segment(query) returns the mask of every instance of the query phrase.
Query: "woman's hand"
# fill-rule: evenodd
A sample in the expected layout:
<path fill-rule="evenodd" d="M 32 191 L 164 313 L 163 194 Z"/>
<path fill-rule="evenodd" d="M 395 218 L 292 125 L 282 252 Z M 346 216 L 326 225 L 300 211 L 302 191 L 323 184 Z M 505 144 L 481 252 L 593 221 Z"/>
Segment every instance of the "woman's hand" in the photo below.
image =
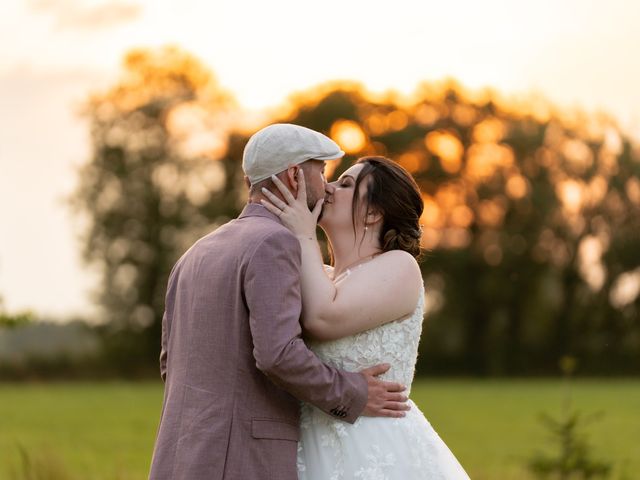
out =
<path fill-rule="evenodd" d="M 262 205 L 279 217 L 283 224 L 297 236 L 300 238 L 315 239 L 316 235 L 316 227 L 324 199 L 319 199 L 312 211 L 310 211 L 307 203 L 306 182 L 304 176 L 303 169 L 298 169 L 298 193 L 295 199 L 293 195 L 280 179 L 273 174 L 271 178 L 281 193 L 285 201 L 282 200 L 265 188 L 262 188 L 262 193 L 268 200 L 261 199 Z"/>

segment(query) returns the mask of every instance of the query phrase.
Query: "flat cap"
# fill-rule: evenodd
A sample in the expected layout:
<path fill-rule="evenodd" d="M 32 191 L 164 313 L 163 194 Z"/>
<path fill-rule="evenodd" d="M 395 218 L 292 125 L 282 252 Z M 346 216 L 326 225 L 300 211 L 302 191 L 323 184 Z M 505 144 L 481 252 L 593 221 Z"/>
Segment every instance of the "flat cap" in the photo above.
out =
<path fill-rule="evenodd" d="M 335 142 L 325 135 L 305 127 L 291 124 L 273 124 L 262 129 L 254 134 L 249 140 L 244 150 L 242 168 L 252 185 L 285 170 L 290 166 L 299 164 L 311 159 L 324 161 L 342 158 L 345 154 Z"/>

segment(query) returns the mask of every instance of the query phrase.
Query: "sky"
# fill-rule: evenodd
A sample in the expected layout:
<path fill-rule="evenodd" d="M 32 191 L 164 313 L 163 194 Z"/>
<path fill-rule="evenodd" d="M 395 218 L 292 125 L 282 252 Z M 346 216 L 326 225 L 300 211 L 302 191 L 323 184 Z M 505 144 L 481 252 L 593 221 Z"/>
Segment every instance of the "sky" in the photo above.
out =
<path fill-rule="evenodd" d="M 631 134 L 640 139 L 640 28 L 640 3 L 626 0 L 446 1 L 325 0 L 321 2 L 225 0 L 206 1 L 186 0 L 12 0 L 0 2 L 0 248 L 0 294 L 9 312 L 30 310 L 43 317 L 63 320 L 75 315 L 90 318 L 96 314 L 91 294 L 97 285 L 98 273 L 84 265 L 80 256 L 83 222 L 64 202 L 77 183 L 76 169 L 87 160 L 90 146 L 86 121 L 78 113 L 88 93 L 103 90 L 117 80 L 123 55 L 132 48 L 177 45 L 201 58 L 248 114 L 279 106 L 291 94 L 331 79 L 357 80 L 374 93 L 390 89 L 409 94 L 422 81 L 440 81 L 452 77 L 469 90 L 489 87 L 506 96 L 540 94 L 560 107 L 610 113 Z"/>

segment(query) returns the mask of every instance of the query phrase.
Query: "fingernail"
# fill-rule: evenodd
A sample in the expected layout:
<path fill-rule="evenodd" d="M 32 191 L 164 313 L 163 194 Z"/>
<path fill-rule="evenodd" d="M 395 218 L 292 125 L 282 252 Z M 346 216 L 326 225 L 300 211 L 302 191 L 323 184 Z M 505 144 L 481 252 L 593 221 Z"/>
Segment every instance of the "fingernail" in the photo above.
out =
<path fill-rule="evenodd" d="M 264 192 L 268 191 L 267 190 L 265 187 L 263 187 L 260 189 Z"/>

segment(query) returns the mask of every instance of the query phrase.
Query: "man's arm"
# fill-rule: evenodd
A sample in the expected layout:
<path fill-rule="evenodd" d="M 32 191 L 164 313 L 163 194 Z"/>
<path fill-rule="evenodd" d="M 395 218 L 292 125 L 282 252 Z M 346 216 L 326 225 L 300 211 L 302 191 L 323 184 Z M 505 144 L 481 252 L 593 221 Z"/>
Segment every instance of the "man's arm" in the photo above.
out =
<path fill-rule="evenodd" d="M 161 347 L 160 358 L 159 358 L 161 378 L 165 383 L 167 374 L 167 367 L 168 345 L 168 332 L 169 328 L 168 321 L 169 323 L 166 310 L 165 311 L 162 320 Z"/>
<path fill-rule="evenodd" d="M 327 413 L 351 423 L 367 408 L 367 413 L 385 416 L 401 416 L 399 411 L 393 409 L 403 396 L 399 393 L 389 393 L 400 390 L 403 386 L 386 384 L 361 373 L 341 371 L 326 365 L 306 346 L 301 337 L 301 327 L 299 321 L 301 310 L 300 285 L 300 246 L 295 237 L 285 230 L 273 233 L 263 240 L 252 255 L 244 277 L 245 294 L 250 316 L 250 326 L 253 339 L 256 366 L 275 383 L 298 398 L 319 408 Z M 371 391 L 376 391 L 375 401 L 380 409 L 371 410 Z"/>

